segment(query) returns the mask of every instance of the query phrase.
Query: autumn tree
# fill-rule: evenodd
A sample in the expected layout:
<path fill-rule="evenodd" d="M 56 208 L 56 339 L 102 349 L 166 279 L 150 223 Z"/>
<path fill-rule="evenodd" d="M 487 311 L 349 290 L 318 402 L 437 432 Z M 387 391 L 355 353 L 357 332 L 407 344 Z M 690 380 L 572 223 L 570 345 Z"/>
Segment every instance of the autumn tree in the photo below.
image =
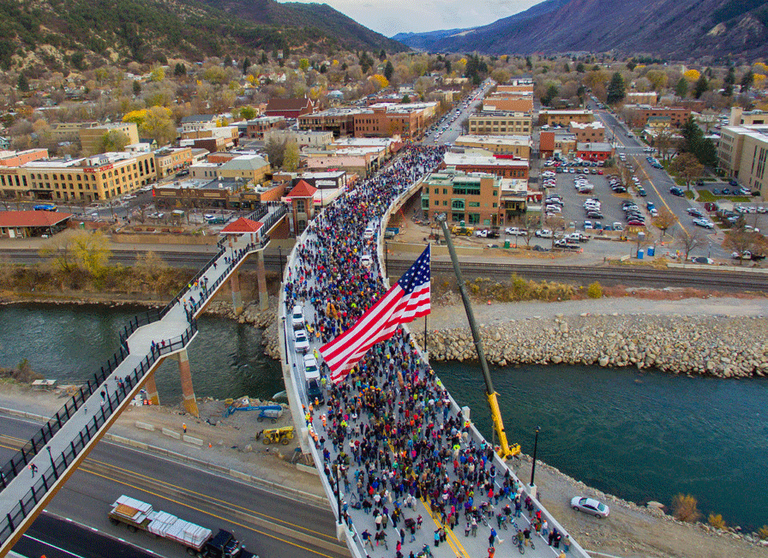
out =
<path fill-rule="evenodd" d="M 96 278 L 102 273 L 111 255 L 108 238 L 100 231 L 93 232 L 85 230 L 77 230 L 71 229 L 54 236 L 44 243 L 40 250 L 40 256 L 51 258 L 54 265 L 61 271 L 70 272 L 79 267 Z"/>
<path fill-rule="evenodd" d="M 761 254 L 765 251 L 766 239 L 762 234 L 752 229 L 747 229 L 743 223 L 743 221 L 726 233 L 723 247 L 732 250 L 742 256 L 746 252 L 754 254 Z M 743 263 L 743 259 L 741 256 L 738 262 Z"/>
<path fill-rule="evenodd" d="M 670 168 L 684 180 L 687 188 L 690 192 L 690 185 L 692 181 L 703 175 L 704 167 L 692 153 L 682 153 L 675 158 Z"/>
<path fill-rule="evenodd" d="M 652 221 L 655 227 L 662 231 L 662 242 L 668 229 L 670 229 L 678 220 L 676 216 L 669 210 L 665 207 L 658 208 L 658 214 Z"/>
<path fill-rule="evenodd" d="M 288 172 L 295 172 L 298 168 L 300 160 L 300 152 L 298 144 L 294 141 L 287 142 L 287 144 L 284 151 L 282 168 Z"/>
<path fill-rule="evenodd" d="M 123 150 L 130 140 L 127 134 L 119 130 L 110 130 L 101 137 L 98 147 L 99 153 L 112 152 L 119 152 Z"/>
<path fill-rule="evenodd" d="M 288 143 L 287 137 L 278 138 L 272 134 L 265 144 L 265 150 L 272 168 L 277 169 L 282 167 L 283 165 L 285 153 Z"/>

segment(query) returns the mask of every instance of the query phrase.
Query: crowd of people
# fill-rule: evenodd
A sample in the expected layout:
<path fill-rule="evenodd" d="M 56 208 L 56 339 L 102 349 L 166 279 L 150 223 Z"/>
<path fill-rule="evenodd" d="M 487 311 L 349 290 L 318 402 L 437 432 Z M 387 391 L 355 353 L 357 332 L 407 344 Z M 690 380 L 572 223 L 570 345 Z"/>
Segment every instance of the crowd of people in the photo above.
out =
<path fill-rule="evenodd" d="M 343 497 L 342 518 L 352 525 L 352 514 L 357 514 L 355 525 L 365 550 L 399 558 L 427 555 L 447 542 L 449 536 L 476 537 L 480 526 L 488 533 L 489 557 L 501 542 L 496 529 L 510 531 L 510 543 L 526 545 L 537 535 L 558 549 L 563 535 L 551 528 L 520 482 L 507 469 L 500 475 L 494 463 L 494 448 L 488 443 L 474 439 L 460 410 L 452 408 L 450 397 L 432 369 L 424 362 L 410 334 L 400 328 L 390 340 L 374 346 L 337 386 L 326 380 L 328 369 L 323 365 L 322 384 L 327 393 L 324 406 L 310 400 L 303 411 L 329 481 Z M 304 242 L 298 247 L 284 287 L 286 306 L 303 305 L 307 325 L 318 347 L 352 326 L 385 291 L 376 251 L 380 219 L 393 201 L 405 189 L 438 166 L 443 158 L 443 147 L 409 146 L 381 173 L 346 192 L 311 222 Z M 421 526 L 426 525 L 417 502 L 422 500 L 436 527 L 425 545 Z M 373 226 L 374 234 L 363 234 Z"/>

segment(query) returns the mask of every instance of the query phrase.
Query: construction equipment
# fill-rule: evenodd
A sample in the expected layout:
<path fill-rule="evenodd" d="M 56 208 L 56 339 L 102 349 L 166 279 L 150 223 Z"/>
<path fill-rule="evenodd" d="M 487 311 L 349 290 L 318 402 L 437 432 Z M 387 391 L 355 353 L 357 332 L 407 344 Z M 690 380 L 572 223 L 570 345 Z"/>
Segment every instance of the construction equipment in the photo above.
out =
<path fill-rule="evenodd" d="M 520 453 L 520 444 L 509 445 L 504 428 L 501 414 L 498 403 L 497 394 L 494 389 L 483 347 L 482 342 L 462 276 L 457 257 L 445 220 L 444 214 L 437 218 L 442 228 L 451 258 L 473 338 L 486 385 L 486 396 L 490 409 L 495 431 L 499 439 L 499 444 L 497 451 L 501 458 L 506 460 Z"/>
<path fill-rule="evenodd" d="M 261 430 L 256 436 L 257 441 L 258 440 L 263 437 L 263 444 L 268 445 L 274 443 L 280 443 L 286 446 L 294 437 L 294 426 L 287 426 L 285 427 Z"/>
<path fill-rule="evenodd" d="M 457 236 L 471 236 L 474 232 L 474 227 L 467 227 L 463 224 L 453 226 L 450 232 Z M 447 228 L 444 228 L 444 234 L 447 238 L 448 234 Z"/>
<path fill-rule="evenodd" d="M 270 419 L 274 423 L 283 415 L 283 409 L 281 405 L 239 405 L 233 404 L 228 406 L 223 415 L 225 418 L 231 415 L 237 411 L 260 411 L 257 419 L 260 423 L 265 419 Z"/>
<path fill-rule="evenodd" d="M 242 545 L 229 531 L 221 530 L 214 536 L 211 530 L 181 519 L 167 512 L 159 511 L 154 511 L 152 505 L 123 495 L 114 502 L 108 515 L 110 521 L 114 524 L 126 524 L 129 531 L 134 532 L 138 530 L 146 531 L 158 537 L 174 541 L 184 546 L 189 555 L 207 558 L 257 558 L 252 554 L 242 549 Z"/>

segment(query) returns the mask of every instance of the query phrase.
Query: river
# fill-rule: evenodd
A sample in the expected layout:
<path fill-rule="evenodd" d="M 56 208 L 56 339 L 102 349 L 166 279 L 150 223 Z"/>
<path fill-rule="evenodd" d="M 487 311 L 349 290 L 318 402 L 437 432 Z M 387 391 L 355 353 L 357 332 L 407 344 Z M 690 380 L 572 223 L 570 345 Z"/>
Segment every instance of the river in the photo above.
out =
<path fill-rule="evenodd" d="M 673 495 L 680 492 L 694 494 L 703 513 L 721 513 L 727 522 L 751 529 L 768 524 L 768 501 L 765 497 L 768 475 L 768 379 L 732 380 L 680 377 L 655 372 L 570 366 L 523 366 L 492 370 L 510 443 L 519 442 L 526 453 L 532 453 L 535 427 L 540 426 L 538 453 L 541 460 L 596 488 L 642 504 L 653 499 L 669 505 Z M 64 383 L 80 382 L 95 371 L 118 347 L 118 334 L 128 319 L 142 309 L 126 306 L 122 307 L 24 304 L 0 307 L 0 367 L 13 366 L 26 357 L 36 372 Z M 263 355 L 259 330 L 224 318 L 204 317 L 199 321 L 199 334 L 189 350 L 196 396 L 223 398 L 240 396 L 269 397 L 283 389 L 279 364 Z M 471 406 L 475 422 L 489 438 L 491 429 L 479 366 L 466 363 L 439 363 L 434 367 L 459 404 Z M 156 377 L 162 403 L 174 404 L 182 400 L 176 365 L 170 361 L 162 366 Z"/>

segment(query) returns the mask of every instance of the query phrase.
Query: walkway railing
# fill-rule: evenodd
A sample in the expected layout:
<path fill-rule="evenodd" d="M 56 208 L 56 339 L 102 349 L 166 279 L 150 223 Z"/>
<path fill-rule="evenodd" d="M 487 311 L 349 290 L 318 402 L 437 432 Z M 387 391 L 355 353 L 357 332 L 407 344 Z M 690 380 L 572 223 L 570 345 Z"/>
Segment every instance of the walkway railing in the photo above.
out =
<path fill-rule="evenodd" d="M 93 417 L 70 443 L 66 450 L 55 456 L 49 451 L 51 467 L 41 472 L 40 477 L 4 518 L 0 519 L 0 542 L 6 541 L 29 513 L 42 499 L 55 483 L 104 425 L 134 388 L 162 355 L 170 353 L 187 345 L 197 330 L 197 322 L 193 320 L 189 327 L 180 337 L 169 340 L 162 345 L 154 347 L 150 354 L 146 355 L 134 369 L 118 383 L 119 388 L 108 393 L 105 391 L 102 404 L 94 411 Z M 86 388 L 80 388 L 80 392 L 68 403 L 41 431 L 45 432 L 63 411 L 68 419 L 71 413 L 81 407 L 105 379 L 102 367 L 102 375 L 96 374 L 97 383 L 92 385 L 89 379 Z M 49 441 L 53 434 L 46 434 Z M 30 443 L 34 445 L 35 437 Z"/>
<path fill-rule="evenodd" d="M 115 353 L 99 371 L 93 375 L 93 379 L 88 379 L 75 395 L 6 463 L 2 467 L 0 471 L 0 493 L 22 471 L 39 452 L 67 422 L 82 405 L 101 385 L 104 381 L 124 360 L 129 354 L 128 349 L 121 344 L 119 351 Z"/>

